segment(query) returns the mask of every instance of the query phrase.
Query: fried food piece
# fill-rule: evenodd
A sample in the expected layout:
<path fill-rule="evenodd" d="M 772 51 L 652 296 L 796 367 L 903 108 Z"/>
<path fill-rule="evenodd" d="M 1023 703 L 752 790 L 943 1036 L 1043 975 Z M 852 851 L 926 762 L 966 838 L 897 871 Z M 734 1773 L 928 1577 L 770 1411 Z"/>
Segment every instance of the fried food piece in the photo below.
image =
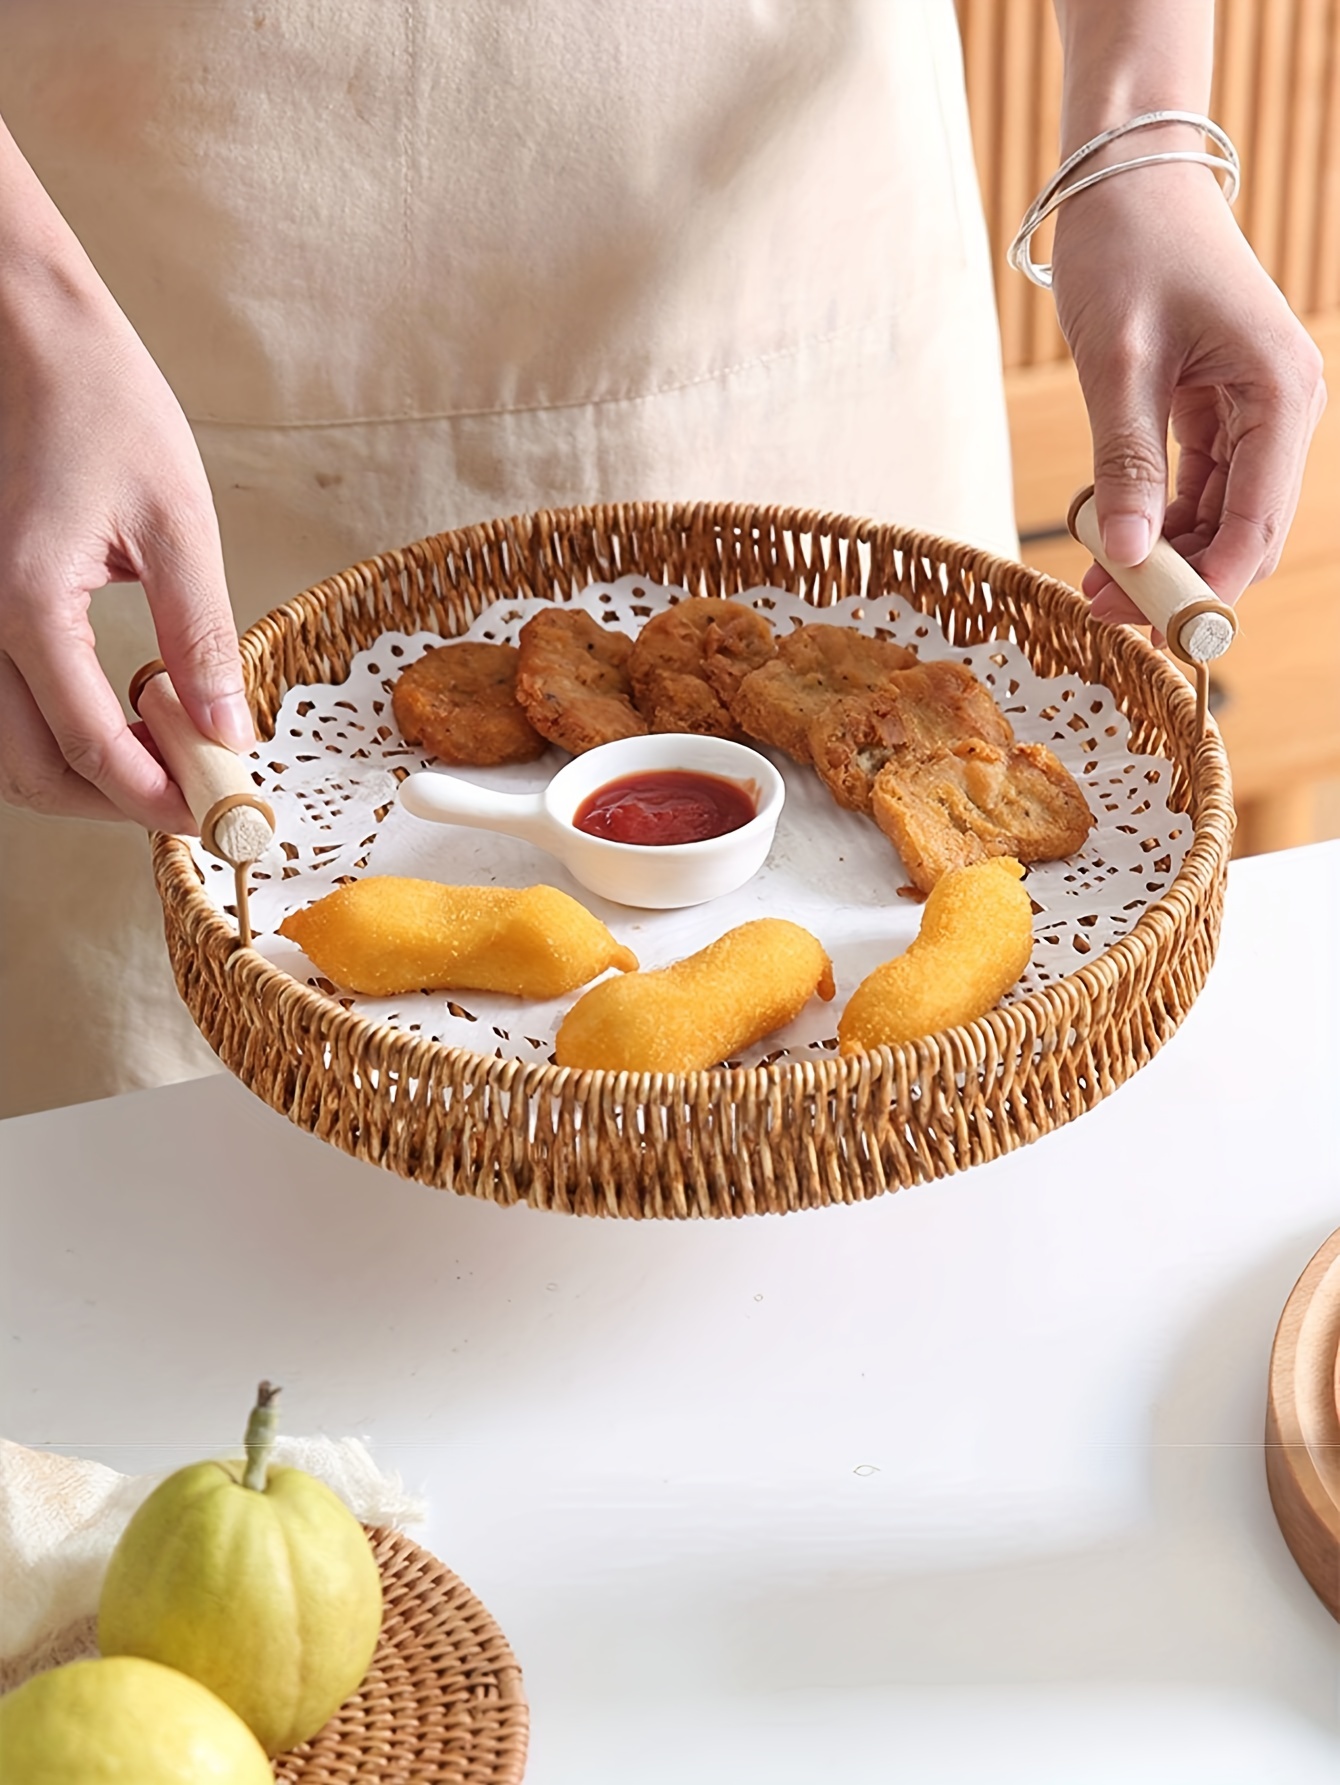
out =
<path fill-rule="evenodd" d="M 432 648 L 403 671 L 392 688 L 392 710 L 403 737 L 443 762 L 456 765 L 485 766 L 534 760 L 546 750 L 547 742 L 529 723 L 516 698 L 517 649 L 510 645 L 463 641 Z"/>
<path fill-rule="evenodd" d="M 815 623 L 802 626 L 778 642 L 776 657 L 742 679 L 729 707 L 733 718 L 748 736 L 780 748 L 804 764 L 811 761 L 809 729 L 833 700 L 846 696 L 871 693 L 882 688 L 891 674 L 916 664 L 916 654 L 892 642 L 871 637 L 841 625 Z"/>
<path fill-rule="evenodd" d="M 646 734 L 648 726 L 633 706 L 627 666 L 633 645 L 626 635 L 601 624 L 582 608 L 556 605 L 537 614 L 523 626 L 518 637 L 517 697 L 530 724 L 545 738 L 576 755 L 619 738 Z"/>
<path fill-rule="evenodd" d="M 999 856 L 1012 856 L 1025 863 L 1061 859 L 1082 846 L 1094 821 L 1078 785 L 1055 756 L 1041 744 L 1016 744 L 1005 750 L 977 739 L 968 739 L 951 749 L 923 756 L 899 753 L 886 764 L 873 782 L 871 816 L 896 847 L 916 888 L 928 893 L 948 870 Z"/>
<path fill-rule="evenodd" d="M 925 755 L 949 748 L 970 736 L 1007 750 L 1014 742 L 1013 730 L 987 689 L 966 666 L 946 661 L 935 661 L 892 673 L 872 694 L 846 696 L 825 705 L 809 727 L 808 742 L 814 766 L 839 805 L 856 812 L 870 812 L 874 780 L 888 761 L 902 751 Z"/>
<path fill-rule="evenodd" d="M 1018 861 L 1003 856 L 948 872 L 932 889 L 924 907 L 918 934 L 905 953 L 878 967 L 860 983 L 845 1007 L 838 1025 L 839 1051 L 845 1056 L 914 1039 L 976 1019 L 995 1006 L 1029 965 L 1033 941 L 1031 899 L 1021 883 L 1024 869 Z"/>
<path fill-rule="evenodd" d="M 706 630 L 703 642 L 703 672 L 713 691 L 728 708 L 743 679 L 772 658 L 776 650 L 776 639 L 770 624 L 763 615 L 739 603 L 724 601 Z"/>
<path fill-rule="evenodd" d="M 814 767 L 836 802 L 847 810 L 868 814 L 875 777 L 891 758 L 908 747 L 911 735 L 903 705 L 894 697 L 881 693 L 846 697 L 826 703 L 808 729 L 808 742 Z"/>
<path fill-rule="evenodd" d="M 787 920 L 763 918 L 740 925 L 696 953 L 668 967 L 601 984 L 584 994 L 564 1017 L 557 1034 L 555 1059 L 560 1066 L 628 1071 L 684 1072 L 713 1066 L 792 1020 L 812 995 L 831 1000 L 835 991 L 830 960 L 815 936 Z"/>
<path fill-rule="evenodd" d="M 637 969 L 637 957 L 579 902 L 546 884 L 519 889 L 480 886 L 453 886 L 407 878 L 375 876 L 342 887 L 282 921 L 278 933 L 294 941 L 326 977 L 349 990 L 376 996 L 390 996 L 420 989 L 476 989 L 538 999 L 556 997 L 585 984 L 612 966 L 625 973 Z"/>
<path fill-rule="evenodd" d="M 627 665 L 635 703 L 653 732 L 687 731 L 739 740 L 741 735 L 728 710 L 729 701 L 742 678 L 773 656 L 773 630 L 763 616 L 739 603 L 720 599 L 690 597 L 650 618 L 639 633 Z"/>

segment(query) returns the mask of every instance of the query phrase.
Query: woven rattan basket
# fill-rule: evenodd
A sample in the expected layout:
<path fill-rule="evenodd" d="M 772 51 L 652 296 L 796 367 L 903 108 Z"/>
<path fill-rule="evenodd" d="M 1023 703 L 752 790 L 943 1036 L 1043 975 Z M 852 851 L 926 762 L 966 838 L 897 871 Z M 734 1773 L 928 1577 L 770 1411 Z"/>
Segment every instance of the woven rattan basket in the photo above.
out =
<path fill-rule="evenodd" d="M 957 543 L 859 519 L 773 508 L 637 505 L 542 512 L 435 536 L 348 569 L 274 611 L 244 636 L 244 662 L 260 731 L 267 736 L 290 686 L 342 681 L 354 656 L 390 629 L 458 635 L 495 599 L 571 598 L 590 583 L 631 573 L 700 594 L 730 596 L 763 584 L 790 590 L 821 609 L 844 597 L 895 593 L 932 617 L 954 645 L 1011 637 L 1043 676 L 1073 672 L 1107 687 L 1131 722 L 1130 747 L 1173 764 L 1172 804 L 1192 817 L 1193 843 L 1175 879 L 1122 938 L 1067 976 L 968 1025 L 869 1055 L 670 1075 L 577 1072 L 471 1052 L 370 1021 L 268 964 L 210 904 L 186 843 L 158 835 L 153 857 L 177 984 L 201 1031 L 225 1064 L 268 1104 L 344 1151 L 420 1182 L 494 1200 L 569 1212 L 640 1217 L 722 1216 L 794 1210 L 859 1200 L 991 1160 L 1083 1114 L 1145 1064 L 1176 1029 L 1203 985 L 1215 952 L 1234 820 L 1226 758 L 1215 727 L 1197 728 L 1194 697 L 1181 672 L 1135 632 L 1090 623 L 1085 601 L 1055 580 Z"/>
<path fill-rule="evenodd" d="M 388 1529 L 372 1529 L 370 1535 L 383 1579 L 385 1615 L 381 1639 L 364 1684 L 317 1736 L 275 1760 L 275 1777 L 285 1785 L 372 1785 L 373 1781 L 411 1785 L 519 1785 L 525 1766 L 529 1722 L 519 1668 L 500 1630 L 482 1605 L 445 1566 L 401 1534 Z"/>

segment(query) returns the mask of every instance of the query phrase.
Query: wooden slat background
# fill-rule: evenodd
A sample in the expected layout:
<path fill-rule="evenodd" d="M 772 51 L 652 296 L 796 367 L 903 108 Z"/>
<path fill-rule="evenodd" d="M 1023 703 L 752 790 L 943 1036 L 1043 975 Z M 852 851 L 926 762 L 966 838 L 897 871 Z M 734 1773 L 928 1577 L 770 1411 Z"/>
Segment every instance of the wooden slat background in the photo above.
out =
<path fill-rule="evenodd" d="M 1243 159 L 1243 183 L 1235 213 L 1259 257 L 1301 316 L 1340 310 L 1340 0 L 1220 0 L 1216 10 L 1216 77 L 1210 112 L 1234 140 Z M 958 0 L 979 177 L 995 256 L 1005 364 L 1010 368 L 1054 363 L 1066 356 L 1049 297 L 1004 268 L 1003 254 L 1031 198 L 1058 162 L 1060 46 L 1051 0 Z"/>
<path fill-rule="evenodd" d="M 1244 601 L 1242 632 L 1217 671 L 1221 726 L 1231 757 L 1240 820 L 1239 851 L 1249 853 L 1340 835 L 1340 454 L 1340 0 L 1220 0 L 1216 10 L 1216 73 L 1211 112 L 1232 136 L 1243 158 L 1243 185 L 1234 212 L 1254 248 L 1324 351 L 1332 400 L 1313 441 L 1298 512 L 1278 571 Z M 1006 268 L 1003 254 L 1029 201 L 1056 164 L 1059 146 L 1060 48 L 1051 0 L 958 0 L 977 162 L 995 260 L 1015 472 L 1016 503 L 1024 560 L 1071 583 L 1082 575 L 1088 557 L 1064 532 L 1069 494 L 1091 474 L 1088 416 L 1048 295 Z"/>

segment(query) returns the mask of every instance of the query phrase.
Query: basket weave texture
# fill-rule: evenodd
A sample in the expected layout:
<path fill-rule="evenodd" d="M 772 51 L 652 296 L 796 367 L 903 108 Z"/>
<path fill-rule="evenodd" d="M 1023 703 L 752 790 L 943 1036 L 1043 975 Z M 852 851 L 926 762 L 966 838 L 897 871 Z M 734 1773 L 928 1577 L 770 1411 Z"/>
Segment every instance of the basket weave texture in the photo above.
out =
<path fill-rule="evenodd" d="M 385 1609 L 382 1637 L 362 1687 L 315 1737 L 276 1759 L 273 1772 L 282 1785 L 403 1785 L 520 1785 L 526 1760 L 528 1718 L 520 1671 L 503 1635 L 485 1608 L 444 1565 L 397 1531 L 374 1527 L 369 1533 L 382 1575 Z"/>
<path fill-rule="evenodd" d="M 459 636 L 490 602 L 528 597 L 568 600 L 592 582 L 633 574 L 700 594 L 730 597 L 763 584 L 792 590 L 820 610 L 843 598 L 895 593 L 934 618 L 952 645 L 1012 637 L 1042 676 L 1073 672 L 1107 686 L 1131 723 L 1130 750 L 1172 762 L 1171 803 L 1191 816 L 1194 840 L 1175 880 L 1121 939 L 1063 978 L 970 1024 L 869 1055 L 670 1075 L 577 1071 L 478 1054 L 372 1022 L 269 965 L 211 905 L 185 842 L 156 836 L 153 859 L 177 984 L 201 1031 L 225 1064 L 268 1104 L 343 1151 L 420 1182 L 509 1204 L 630 1217 L 702 1217 L 790 1211 L 867 1198 L 982 1163 L 1040 1137 L 1091 1108 L 1146 1063 L 1175 1031 L 1203 985 L 1216 949 L 1234 820 L 1227 760 L 1215 726 L 1197 730 L 1194 697 L 1182 674 L 1136 632 L 1094 624 L 1081 596 L 1026 567 L 935 536 L 839 515 L 741 505 L 632 505 L 545 511 L 434 536 L 352 567 L 276 609 L 243 636 L 243 659 L 260 735 L 268 736 L 289 687 L 342 681 L 355 655 L 388 630 Z"/>

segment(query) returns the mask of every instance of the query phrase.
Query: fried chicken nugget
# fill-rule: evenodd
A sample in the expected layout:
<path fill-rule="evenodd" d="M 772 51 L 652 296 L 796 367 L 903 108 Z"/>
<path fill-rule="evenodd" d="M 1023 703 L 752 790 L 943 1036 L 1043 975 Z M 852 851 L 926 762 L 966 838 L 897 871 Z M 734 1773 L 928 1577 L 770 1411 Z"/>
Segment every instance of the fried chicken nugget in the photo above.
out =
<path fill-rule="evenodd" d="M 704 674 L 713 691 L 728 708 L 743 679 L 772 658 L 776 650 L 776 640 L 770 624 L 763 615 L 739 603 L 723 601 L 705 632 L 702 653 Z"/>
<path fill-rule="evenodd" d="M 775 648 L 771 626 L 763 616 L 740 603 L 715 598 L 689 597 L 647 620 L 636 639 L 627 665 L 635 704 L 654 732 L 692 732 L 738 740 L 742 736 L 728 709 L 728 702 L 743 677 L 769 660 Z"/>
<path fill-rule="evenodd" d="M 897 754 L 879 772 L 872 787 L 871 812 L 878 826 L 892 840 L 916 888 L 928 893 L 946 871 L 998 856 L 1012 856 L 1026 863 L 1061 859 L 1082 846 L 1095 820 L 1075 780 L 1049 749 L 1039 744 L 1017 744 L 1005 750 L 971 737 L 949 750 L 922 756 Z"/>
<path fill-rule="evenodd" d="M 892 673 L 880 687 L 870 694 L 846 696 L 825 704 L 809 728 L 808 743 L 816 770 L 838 804 L 852 811 L 869 813 L 875 779 L 885 764 L 902 751 L 924 754 L 946 749 L 971 736 L 1006 749 L 1015 742 L 1012 728 L 983 683 L 965 666 L 947 661 L 934 661 Z"/>
<path fill-rule="evenodd" d="M 786 920 L 762 918 L 738 926 L 698 952 L 670 966 L 591 987 L 566 1014 L 558 1030 L 555 1057 L 560 1066 L 628 1071 L 684 1072 L 713 1066 L 791 1021 L 815 992 L 826 1001 L 835 995 L 831 964 L 820 942 L 806 930 Z"/>
<path fill-rule="evenodd" d="M 1004 856 L 947 872 L 931 892 L 924 907 L 918 935 L 904 953 L 878 967 L 860 983 L 846 1005 L 838 1025 L 839 1051 L 845 1056 L 916 1039 L 976 1019 L 994 1007 L 1028 967 L 1032 949 L 1032 904 L 1022 882 L 1024 869 L 1018 861 Z"/>
<path fill-rule="evenodd" d="M 419 745 L 440 761 L 455 765 L 485 766 L 534 760 L 547 749 L 547 742 L 529 723 L 515 696 L 519 653 L 512 645 L 462 641 L 432 648 L 403 671 L 392 688 L 392 709 L 404 740 Z"/>
<path fill-rule="evenodd" d="M 809 729 L 832 701 L 848 695 L 868 694 L 882 688 L 891 674 L 916 664 L 915 653 L 895 643 L 861 634 L 841 625 L 816 623 L 803 625 L 779 641 L 774 658 L 742 679 L 730 704 L 731 715 L 748 736 L 780 748 L 802 763 L 812 762 Z"/>
<path fill-rule="evenodd" d="M 420 989 L 475 989 L 543 1000 L 568 993 L 611 967 L 627 972 L 637 969 L 637 957 L 579 902 L 547 884 L 518 889 L 483 886 L 451 886 L 409 878 L 374 876 L 342 887 L 282 921 L 278 933 L 294 941 L 326 977 L 351 991 L 387 997 Z"/>
<path fill-rule="evenodd" d="M 556 605 L 530 618 L 518 635 L 517 697 L 530 724 L 545 738 L 576 755 L 619 738 L 646 734 L 648 726 L 633 705 L 627 667 L 633 644 L 626 635 L 601 624 L 582 608 Z"/>

